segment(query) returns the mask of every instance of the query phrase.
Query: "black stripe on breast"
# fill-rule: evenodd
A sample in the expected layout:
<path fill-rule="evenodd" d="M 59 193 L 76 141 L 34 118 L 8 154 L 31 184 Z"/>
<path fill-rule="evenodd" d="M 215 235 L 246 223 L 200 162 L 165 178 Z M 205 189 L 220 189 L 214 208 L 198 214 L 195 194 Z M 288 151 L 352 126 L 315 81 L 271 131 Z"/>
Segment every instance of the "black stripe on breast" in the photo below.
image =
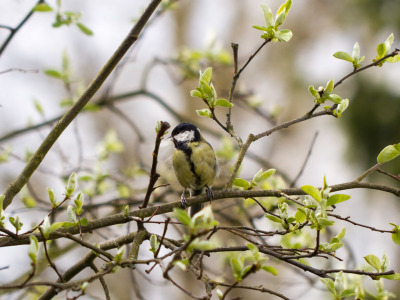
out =
<path fill-rule="evenodd" d="M 195 166 L 191 159 L 191 156 L 193 152 L 191 148 L 190 147 L 186 145 L 186 147 L 182 147 L 181 150 L 185 153 L 187 162 L 189 163 L 190 167 L 190 169 L 193 175 L 196 179 L 196 183 L 195 184 L 196 186 L 200 186 L 201 184 L 201 179 L 197 173 L 196 174 Z"/>

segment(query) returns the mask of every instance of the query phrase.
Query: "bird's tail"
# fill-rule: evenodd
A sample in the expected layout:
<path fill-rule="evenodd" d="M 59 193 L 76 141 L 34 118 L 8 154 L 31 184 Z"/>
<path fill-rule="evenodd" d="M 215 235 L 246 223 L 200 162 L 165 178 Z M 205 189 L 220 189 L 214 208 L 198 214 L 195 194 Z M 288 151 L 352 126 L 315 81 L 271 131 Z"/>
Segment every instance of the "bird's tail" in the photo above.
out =
<path fill-rule="evenodd" d="M 203 204 L 196 204 L 192 206 L 191 205 L 190 212 L 190 216 L 192 217 L 203 208 Z M 193 197 L 194 196 L 200 195 L 202 193 L 202 189 L 198 190 L 194 190 L 191 196 Z"/>

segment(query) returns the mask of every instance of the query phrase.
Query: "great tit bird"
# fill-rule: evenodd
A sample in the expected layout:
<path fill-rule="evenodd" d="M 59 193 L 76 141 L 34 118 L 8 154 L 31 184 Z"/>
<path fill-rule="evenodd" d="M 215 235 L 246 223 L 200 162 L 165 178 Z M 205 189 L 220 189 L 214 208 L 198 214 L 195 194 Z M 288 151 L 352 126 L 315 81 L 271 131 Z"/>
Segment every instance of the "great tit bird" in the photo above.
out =
<path fill-rule="evenodd" d="M 205 187 L 210 200 L 214 197 L 211 188 L 210 188 L 213 183 L 216 176 L 218 167 L 214 151 L 211 145 L 202 137 L 198 128 L 190 123 L 181 123 L 174 128 L 171 135 L 175 147 L 172 159 L 173 165 L 177 179 L 184 189 L 184 190 L 181 196 L 181 201 L 185 208 L 187 204 L 185 194 L 188 189 L 191 196 L 200 195 Z M 191 209 L 191 216 L 201 210 L 202 206 L 200 205 L 194 205 Z"/>

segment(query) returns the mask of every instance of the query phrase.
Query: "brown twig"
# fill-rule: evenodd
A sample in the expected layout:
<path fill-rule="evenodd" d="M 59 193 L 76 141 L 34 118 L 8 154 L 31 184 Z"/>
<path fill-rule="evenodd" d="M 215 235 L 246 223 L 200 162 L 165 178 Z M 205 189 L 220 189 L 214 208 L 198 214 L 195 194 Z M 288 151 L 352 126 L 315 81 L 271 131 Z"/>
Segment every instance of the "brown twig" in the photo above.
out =
<path fill-rule="evenodd" d="M 145 197 L 143 203 L 139 208 L 141 209 L 146 208 L 150 199 L 150 197 L 154 189 L 154 186 L 158 179 L 160 175 L 157 173 L 158 153 L 161 142 L 162 139 L 166 132 L 170 127 L 170 126 L 168 122 L 160 121 L 160 127 L 158 132 L 156 138 L 155 146 L 153 152 L 153 158 L 149 182 Z"/>

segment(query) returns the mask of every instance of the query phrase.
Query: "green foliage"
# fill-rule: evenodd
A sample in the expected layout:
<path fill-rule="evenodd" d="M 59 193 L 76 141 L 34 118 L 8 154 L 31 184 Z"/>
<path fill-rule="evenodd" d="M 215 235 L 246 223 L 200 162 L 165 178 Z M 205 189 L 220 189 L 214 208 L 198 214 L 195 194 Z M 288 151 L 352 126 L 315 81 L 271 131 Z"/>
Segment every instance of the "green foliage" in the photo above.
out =
<path fill-rule="evenodd" d="M 2 194 L 0 196 L 0 227 L 4 227 L 4 222 L 5 218 L 3 206 L 3 203 L 5 196 L 6 195 Z"/>
<path fill-rule="evenodd" d="M 319 230 L 323 229 L 325 227 L 333 225 L 334 221 L 328 219 L 327 210 L 330 206 L 349 200 L 350 196 L 343 194 L 330 195 L 330 191 L 331 189 L 327 186 L 325 176 L 323 189 L 319 190 L 315 187 L 309 185 L 305 185 L 300 188 L 307 194 L 304 200 L 305 207 L 299 207 L 298 209 L 301 213 L 305 215 L 307 219 L 311 224 L 311 228 Z"/>
<path fill-rule="evenodd" d="M 117 263 L 117 264 L 121 262 L 123 258 L 124 254 L 126 250 L 126 245 L 122 245 L 124 246 L 119 247 L 115 256 L 114 257 L 113 261 Z"/>
<path fill-rule="evenodd" d="M 400 245 L 400 226 L 392 223 L 388 223 L 393 226 L 394 226 L 392 237 L 393 242 L 397 244 L 398 245 Z"/>
<path fill-rule="evenodd" d="M 333 54 L 333 56 L 339 59 L 351 62 L 355 70 L 361 67 L 362 66 L 361 63 L 365 58 L 365 56 L 360 57 L 360 47 L 358 43 L 359 42 L 356 42 L 353 48 L 353 50 L 352 55 L 351 55 L 346 52 L 344 52 L 340 51 Z"/>
<path fill-rule="evenodd" d="M 28 238 L 30 238 L 30 244 L 28 250 L 28 255 L 30 258 L 32 263 L 35 263 L 36 261 L 37 256 L 39 248 L 39 244 L 37 239 L 36 236 L 32 235 Z"/>
<path fill-rule="evenodd" d="M 125 148 L 123 143 L 120 140 L 115 130 L 111 129 L 109 130 L 108 130 L 104 138 L 99 147 L 98 154 L 99 152 L 99 158 L 102 160 L 106 160 L 109 156 L 110 154 L 115 153 L 119 153 L 123 152 Z"/>
<path fill-rule="evenodd" d="M 287 42 L 291 39 L 293 35 L 291 31 L 287 29 L 278 30 L 279 26 L 283 24 L 288 14 L 292 4 L 292 0 L 287 0 L 279 9 L 276 14 L 275 20 L 270 8 L 262 3 L 261 7 L 264 15 L 265 26 L 257 25 L 251 26 L 256 29 L 264 32 L 261 38 L 275 42 Z"/>
<path fill-rule="evenodd" d="M 78 216 L 82 214 L 83 213 L 83 209 L 82 209 L 84 201 L 84 197 L 83 193 L 79 193 L 75 200 L 74 201 L 75 207 L 75 211 Z"/>
<path fill-rule="evenodd" d="M 213 116 L 213 111 L 217 105 L 218 106 L 230 108 L 234 105 L 227 100 L 222 98 L 217 99 L 217 93 L 211 80 L 212 74 L 212 67 L 208 67 L 203 73 L 200 71 L 199 85 L 196 89 L 191 91 L 190 93 L 192 97 L 197 97 L 202 99 L 206 103 L 208 107 L 211 111 L 207 109 L 197 110 L 197 115 L 212 118 Z"/>
<path fill-rule="evenodd" d="M 150 247 L 152 248 L 148 249 L 155 254 L 156 254 L 157 251 L 160 245 L 159 241 L 158 240 L 156 235 L 152 234 L 150 237 Z"/>
<path fill-rule="evenodd" d="M 49 238 L 50 233 L 54 232 L 54 231 L 63 226 L 63 223 L 55 223 L 51 224 L 48 216 L 46 216 L 46 217 L 43 222 L 43 223 L 40 227 L 42 231 L 44 238 L 47 239 Z"/>
<path fill-rule="evenodd" d="M 261 253 L 256 245 L 249 243 L 246 244 L 250 251 L 243 252 L 236 256 L 230 259 L 230 263 L 233 273 L 235 280 L 239 282 L 243 280 L 250 272 L 256 272 L 260 270 L 263 270 L 273 275 L 278 275 L 278 270 L 270 266 L 264 265 L 264 262 L 268 259 Z"/>
<path fill-rule="evenodd" d="M 375 59 L 373 59 L 373 62 L 377 61 L 381 59 L 387 55 L 390 54 L 391 48 L 394 40 L 394 36 L 392 32 L 384 43 L 380 43 L 377 47 L 377 55 Z M 394 57 L 390 57 L 380 62 L 378 66 L 382 66 L 384 62 L 388 62 L 393 63 L 400 61 L 400 55 L 396 54 Z"/>
<path fill-rule="evenodd" d="M 344 99 L 344 100 L 338 95 L 337 94 L 333 94 L 332 92 L 335 86 L 334 83 L 333 79 L 330 79 L 327 84 L 326 87 L 320 86 L 317 91 L 317 89 L 312 85 L 308 88 L 310 94 L 315 98 L 314 101 L 317 104 L 322 104 L 326 102 L 328 100 L 338 105 L 338 107 L 334 112 L 334 113 L 336 117 L 340 117 L 342 114 L 347 108 L 349 104 L 349 100 L 348 99 Z M 328 105 L 327 107 L 323 107 L 326 109 L 330 108 Z"/>
<path fill-rule="evenodd" d="M 36 5 L 33 9 L 33 11 L 40 12 L 51 12 L 55 11 L 55 20 L 52 25 L 55 29 L 56 28 L 63 26 L 76 25 L 79 30 L 83 33 L 90 36 L 93 35 L 93 31 L 80 22 L 78 21 L 82 18 L 82 13 L 78 12 L 64 11 L 61 10 L 61 1 L 57 1 L 57 8 L 54 10 L 52 7 L 45 3 L 40 3 Z"/>
<path fill-rule="evenodd" d="M 330 253 L 335 252 L 343 246 L 344 244 L 341 242 L 344 237 L 346 233 L 346 228 L 344 227 L 336 236 L 331 239 L 329 243 L 321 243 L 319 246 L 319 250 L 321 250 L 327 253 Z"/>
<path fill-rule="evenodd" d="M 221 66 L 230 66 L 232 63 L 232 57 L 230 53 L 226 50 L 222 48 L 221 44 L 217 40 L 215 34 L 210 34 L 208 38 L 204 49 L 200 50 L 185 48 L 181 49 L 178 56 L 176 60 L 183 74 L 184 78 L 193 78 L 197 76 L 199 70 L 203 68 L 203 66 L 212 66 L 216 67 Z"/>
<path fill-rule="evenodd" d="M 244 179 L 240 178 L 236 178 L 233 183 L 236 186 L 240 188 L 245 190 L 249 190 L 253 189 L 259 185 L 264 182 L 276 172 L 276 169 L 270 169 L 266 171 L 263 171 L 263 169 L 260 169 L 254 176 L 252 180 L 248 181 Z"/>
<path fill-rule="evenodd" d="M 9 217 L 9 220 L 10 222 L 16 230 L 16 234 L 18 234 L 18 233 L 21 229 L 23 225 L 23 223 L 19 221 L 19 216 L 14 217 L 16 218 L 12 217 Z"/>
<path fill-rule="evenodd" d="M 355 294 L 354 290 L 350 289 L 346 289 L 346 288 L 343 276 L 343 272 L 339 272 L 336 277 L 334 282 L 332 279 L 328 278 L 322 278 L 320 279 L 323 284 L 324 284 L 331 294 L 333 300 L 340 300 L 346 297 L 352 296 Z"/>
<path fill-rule="evenodd" d="M 77 184 L 76 174 L 74 171 L 70 176 L 67 182 L 65 193 L 65 196 L 69 198 L 70 197 L 71 197 L 76 188 Z M 52 203 L 53 205 L 53 202 Z"/>
<path fill-rule="evenodd" d="M 0 153 L 0 163 L 4 163 L 7 162 L 11 153 L 11 147 L 9 146 L 5 146 L 7 147 L 3 147 L 1 152 Z"/>
<path fill-rule="evenodd" d="M 50 202 L 51 202 L 52 208 L 56 208 L 60 203 L 59 200 L 58 202 L 54 193 L 54 190 L 50 188 L 47 188 L 47 191 Z"/>
<path fill-rule="evenodd" d="M 186 211 L 178 208 L 174 208 L 174 214 L 177 219 L 184 225 L 188 227 L 189 235 L 196 235 L 200 232 L 205 230 L 209 230 L 214 227 L 218 225 L 218 222 L 214 218 L 211 206 L 205 206 L 202 210 L 197 213 L 191 218 Z"/>
<path fill-rule="evenodd" d="M 396 144 L 395 144 L 387 146 L 380 152 L 377 158 L 377 162 L 380 163 L 384 163 L 392 160 L 398 156 L 400 155 L 400 143 Z"/>
<path fill-rule="evenodd" d="M 237 152 L 237 148 L 236 148 L 234 143 L 231 139 L 227 137 L 223 137 L 222 140 L 222 144 L 220 148 L 215 151 L 216 155 L 219 159 L 228 160 L 226 161 L 230 160 L 236 156 Z"/>

